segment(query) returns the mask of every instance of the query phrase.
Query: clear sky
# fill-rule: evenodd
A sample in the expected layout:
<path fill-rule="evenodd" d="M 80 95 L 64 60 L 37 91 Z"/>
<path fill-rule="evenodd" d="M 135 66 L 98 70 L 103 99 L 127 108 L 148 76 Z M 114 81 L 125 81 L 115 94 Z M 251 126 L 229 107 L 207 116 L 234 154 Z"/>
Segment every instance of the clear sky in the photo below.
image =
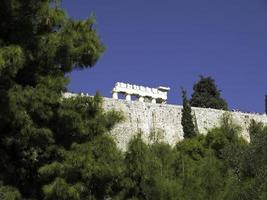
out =
<path fill-rule="evenodd" d="M 167 101 L 172 104 L 181 104 L 180 86 L 182 86 L 188 90 L 188 94 L 191 94 L 193 84 L 199 79 L 199 75 L 211 76 L 215 79 L 218 86 L 222 91 L 222 95 L 227 101 L 231 109 L 238 109 L 242 111 L 264 112 L 264 96 L 267 92 L 267 0 L 74 0 L 63 0 L 62 6 L 67 10 L 70 17 L 77 19 L 85 19 L 95 11 L 97 23 L 96 28 L 107 49 L 94 68 L 81 71 L 75 71 L 70 74 L 71 80 L 69 90 L 75 92 L 87 92 L 93 95 L 98 89 L 103 96 L 111 97 L 110 92 L 117 81 L 153 87 L 161 86 L 169 86 L 171 90 Z"/>

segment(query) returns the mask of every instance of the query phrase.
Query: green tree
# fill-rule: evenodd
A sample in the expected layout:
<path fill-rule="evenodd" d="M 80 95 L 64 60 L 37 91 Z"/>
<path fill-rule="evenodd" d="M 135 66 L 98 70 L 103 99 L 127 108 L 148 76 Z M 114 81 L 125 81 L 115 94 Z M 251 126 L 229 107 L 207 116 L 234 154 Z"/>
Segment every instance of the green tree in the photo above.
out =
<path fill-rule="evenodd" d="M 42 199 L 43 195 L 41 190 L 43 183 L 38 173 L 39 168 L 55 161 L 61 162 L 64 158 L 60 153 L 67 151 L 72 147 L 72 143 L 84 143 L 92 141 L 94 137 L 101 135 L 113 125 L 117 120 L 110 117 L 115 113 L 105 113 L 98 110 L 102 108 L 98 98 L 87 100 L 83 99 L 73 100 L 62 100 L 62 93 L 66 91 L 68 80 L 65 74 L 75 69 L 91 68 L 96 62 L 104 50 L 94 27 L 94 21 L 93 17 L 83 20 L 71 20 L 60 6 L 60 0 L 44 0 L 40 1 L 28 0 L 3 0 L 0 4 L 0 112 L 0 179 L 3 183 L 3 187 L 12 187 L 17 188 L 23 198 Z M 69 182 L 63 180 L 58 183 L 62 185 Z M 85 112 L 78 113 L 75 109 Z"/>
<path fill-rule="evenodd" d="M 250 187 L 252 192 L 255 191 L 257 192 L 255 198 L 256 199 L 267 199 L 267 173 L 266 175 L 267 167 L 267 126 L 265 126 L 261 123 L 258 123 L 253 120 L 250 126 L 250 135 L 251 141 L 248 146 L 246 150 L 242 152 L 244 156 L 242 156 L 242 161 L 240 166 L 242 180 L 246 181 L 251 179 L 253 184 L 250 185 Z"/>
<path fill-rule="evenodd" d="M 220 90 L 218 90 L 214 80 L 210 77 L 206 77 L 200 76 L 200 80 L 198 82 L 194 84 L 193 88 L 193 92 L 191 100 L 190 99 L 191 106 L 197 107 L 210 108 L 227 110 L 228 109 L 227 102 L 222 98 L 221 97 Z"/>
<path fill-rule="evenodd" d="M 252 121 L 249 129 L 250 133 L 250 143 L 245 144 L 241 145 L 237 143 L 236 144 L 228 145 L 224 148 L 223 152 L 224 158 L 223 158 L 226 165 L 231 174 L 226 183 L 222 199 L 242 199 L 247 200 L 251 199 L 262 200 L 267 198 L 266 165 L 267 164 L 266 159 L 267 151 L 266 146 L 267 142 L 266 138 L 267 128 L 263 126 L 263 124 Z"/>
<path fill-rule="evenodd" d="M 20 200 L 22 199 L 20 194 L 18 190 L 15 188 L 8 186 L 0 186 L 0 199 L 3 200 Z"/>
<path fill-rule="evenodd" d="M 45 197 L 44 199 L 50 200 L 57 199 L 76 200 L 83 199 L 102 199 L 116 195 L 119 191 L 120 185 L 119 185 L 124 169 L 123 161 L 121 152 L 117 148 L 113 139 L 106 135 L 98 136 L 90 142 L 79 144 L 73 144 L 70 150 L 62 150 L 62 157 L 63 161 L 61 162 L 56 161 L 43 167 L 38 170 L 45 181 L 46 179 L 48 184 L 44 185 L 43 189 Z"/>
<path fill-rule="evenodd" d="M 168 144 L 160 143 L 155 143 L 150 146 L 151 154 L 151 170 L 152 172 L 149 178 L 148 184 L 146 185 L 145 190 L 147 198 L 148 199 L 162 200 L 167 199 L 173 200 L 180 199 L 180 195 L 182 190 L 182 185 L 174 177 L 174 169 L 173 167 L 175 159 L 175 154 L 173 150 Z"/>
<path fill-rule="evenodd" d="M 181 191 L 181 187 L 180 183 L 175 180 L 173 176 L 173 168 L 174 154 L 172 149 L 169 145 L 162 143 L 155 143 L 151 145 L 145 144 L 142 139 L 140 133 L 130 141 L 128 149 L 126 153 L 125 162 L 125 174 L 123 182 L 122 192 L 118 195 L 119 199 L 150 199 L 161 200 L 168 199 L 173 200 L 180 199 L 179 194 Z"/>
<path fill-rule="evenodd" d="M 195 136 L 197 137 L 187 139 L 182 141 L 178 142 L 174 150 L 175 154 L 174 165 L 173 163 L 174 172 L 174 176 L 177 181 L 182 189 L 180 192 L 180 199 L 186 200 L 189 199 L 203 199 L 203 195 L 204 191 L 200 185 L 202 176 L 199 176 L 199 166 L 202 162 L 202 161 L 206 154 L 206 150 L 203 145 L 203 136 Z"/>
<path fill-rule="evenodd" d="M 240 147 L 241 149 L 241 146 L 246 144 L 245 140 L 241 137 L 241 127 L 236 124 L 233 120 L 232 116 L 228 113 L 225 113 L 222 117 L 220 121 L 220 126 L 213 129 L 209 130 L 207 135 L 205 139 L 205 145 L 213 150 L 215 154 L 218 158 L 222 158 L 224 156 L 229 153 L 228 157 L 231 158 L 231 154 L 233 153 L 233 147 L 236 148 Z"/>
<path fill-rule="evenodd" d="M 192 112 L 189 100 L 187 99 L 186 92 L 183 88 L 182 90 L 183 107 L 182 112 L 182 118 L 181 123 L 183 127 L 184 137 L 185 138 L 191 138 L 197 135 L 196 134 L 196 133 L 193 121 Z"/>
<path fill-rule="evenodd" d="M 128 146 L 128 149 L 125 156 L 125 163 L 126 167 L 125 178 L 124 182 L 125 186 L 124 190 L 125 194 L 125 198 L 147 199 L 147 195 L 145 191 L 146 190 L 146 186 L 148 183 L 150 175 L 152 172 L 150 167 L 151 157 L 151 153 L 148 146 L 143 141 L 140 133 L 134 137 L 130 142 Z"/>
<path fill-rule="evenodd" d="M 201 161 L 197 169 L 198 173 L 197 174 L 199 177 L 199 181 L 200 179 L 199 185 L 203 194 L 203 199 L 209 200 L 213 200 L 220 199 L 220 195 L 223 190 L 224 186 L 224 182 L 225 176 L 224 178 L 225 171 L 228 172 L 224 168 L 223 162 L 214 156 L 212 151 L 208 151 L 208 152 L 205 157 Z"/>

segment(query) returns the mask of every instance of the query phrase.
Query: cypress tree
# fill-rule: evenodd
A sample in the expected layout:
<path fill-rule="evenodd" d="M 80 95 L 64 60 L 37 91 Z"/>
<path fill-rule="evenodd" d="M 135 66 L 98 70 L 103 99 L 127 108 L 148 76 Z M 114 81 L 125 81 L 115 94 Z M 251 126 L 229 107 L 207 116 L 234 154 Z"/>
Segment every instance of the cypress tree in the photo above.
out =
<path fill-rule="evenodd" d="M 183 108 L 182 111 L 182 120 L 181 122 L 183 127 L 184 137 L 185 138 L 191 138 L 195 136 L 196 136 L 195 128 L 194 127 L 193 118 L 191 112 L 192 112 L 190 103 L 188 99 L 187 100 L 186 90 L 182 89 Z"/>

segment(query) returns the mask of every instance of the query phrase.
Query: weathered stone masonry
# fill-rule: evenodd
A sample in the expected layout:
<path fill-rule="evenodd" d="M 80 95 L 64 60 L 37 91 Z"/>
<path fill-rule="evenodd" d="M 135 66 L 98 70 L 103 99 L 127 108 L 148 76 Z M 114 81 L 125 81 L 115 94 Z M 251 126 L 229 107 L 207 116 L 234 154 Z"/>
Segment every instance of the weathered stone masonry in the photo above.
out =
<path fill-rule="evenodd" d="M 127 83 L 117 82 L 112 91 L 112 95 L 113 99 L 108 98 L 104 98 L 104 109 L 108 111 L 113 109 L 117 111 L 122 111 L 125 117 L 125 121 L 116 125 L 110 134 L 112 134 L 117 142 L 119 147 L 124 150 L 127 148 L 127 145 L 131 138 L 138 133 L 142 133 L 143 139 L 148 143 L 157 140 L 163 141 L 171 145 L 175 145 L 178 141 L 183 139 L 183 129 L 181 124 L 182 112 L 182 106 L 166 104 L 167 98 L 167 94 L 170 89 L 169 87 L 161 87 L 153 88 L 129 84 Z M 206 134 L 209 129 L 219 126 L 222 117 L 225 111 L 213 109 L 201 108 L 192 108 L 192 113 L 199 132 L 202 134 Z M 267 125 L 267 116 L 265 115 L 247 113 L 237 112 L 231 112 L 234 122 L 242 127 L 242 136 L 249 141 L 249 136 L 248 129 L 251 119 L 253 119 L 258 122 L 262 122 Z M 78 94 L 70 93 L 65 93 L 63 97 L 67 98 L 79 95 Z M 125 96 L 125 100 L 118 99 L 118 94 L 121 94 Z M 131 96 L 135 96 L 137 100 L 132 102 Z M 80 96 L 88 96 L 90 95 L 81 93 Z"/>
<path fill-rule="evenodd" d="M 162 141 L 169 143 L 170 145 L 174 145 L 178 141 L 183 139 L 183 131 L 181 123 L 182 111 L 182 106 L 177 105 L 161 104 L 150 103 L 135 101 L 128 101 L 116 99 L 104 98 L 104 106 L 105 110 L 109 110 L 113 109 L 124 112 L 125 121 L 115 126 L 115 127 L 111 132 L 120 147 L 125 150 L 130 139 L 136 134 L 141 131 L 143 137 L 146 142 L 152 142 L 150 137 L 152 131 L 160 133 Z M 192 111 L 195 116 L 199 131 L 202 134 L 206 134 L 208 130 L 219 125 L 220 119 L 225 111 L 213 109 L 199 108 L 194 108 L 193 106 Z M 255 120 L 258 122 L 262 122 L 267 125 L 267 116 L 265 115 L 247 113 L 237 112 L 231 112 L 234 121 L 242 127 L 242 136 L 249 141 L 248 127 L 251 119 Z"/>

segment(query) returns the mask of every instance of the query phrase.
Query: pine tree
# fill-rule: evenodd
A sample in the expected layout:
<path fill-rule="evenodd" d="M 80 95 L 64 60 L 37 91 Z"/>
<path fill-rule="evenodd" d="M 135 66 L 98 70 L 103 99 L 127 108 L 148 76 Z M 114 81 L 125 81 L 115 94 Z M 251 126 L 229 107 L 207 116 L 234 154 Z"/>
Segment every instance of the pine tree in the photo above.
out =
<path fill-rule="evenodd" d="M 64 193 L 72 195 L 73 187 L 65 187 L 71 184 L 65 177 L 57 176 L 56 169 L 50 166 L 51 177 L 44 180 L 40 178 L 39 169 L 51 163 L 62 162 L 74 144 L 81 144 L 91 142 L 112 128 L 115 123 L 121 118 L 115 112 L 105 113 L 101 107 L 101 100 L 99 96 L 92 98 L 62 99 L 62 93 L 66 91 L 68 79 L 65 75 L 75 69 L 89 68 L 94 65 L 104 50 L 104 48 L 94 27 L 94 20 L 91 16 L 85 20 L 71 20 L 60 6 L 60 1 L 54 0 L 44 0 L 40 1 L 30 0 L 2 0 L 0 5 L 0 107 L 0 183 L 4 183 L 2 188 L 15 188 L 7 192 L 13 192 L 15 196 L 20 196 L 24 199 L 43 199 L 42 186 L 54 180 L 60 180 L 56 187 Z M 82 152 L 77 151 L 77 158 L 85 156 Z M 73 198 L 78 196 L 74 194 Z"/>
<path fill-rule="evenodd" d="M 151 172 L 152 174 L 150 167 L 151 157 L 151 153 L 149 149 L 148 145 L 145 144 L 141 137 L 141 133 L 139 133 L 129 142 L 128 147 L 128 149 L 125 156 L 126 174 L 125 179 L 127 180 L 124 180 L 127 184 L 125 188 L 126 189 L 125 194 L 126 194 L 124 198 L 122 199 L 146 199 L 145 186 L 147 185 Z"/>
<path fill-rule="evenodd" d="M 185 138 L 191 138 L 195 136 L 196 136 L 196 134 L 193 121 L 192 112 L 189 100 L 187 98 L 186 92 L 183 88 L 182 90 L 183 107 L 182 112 L 182 120 L 181 122 L 183 127 L 184 137 Z"/>
<path fill-rule="evenodd" d="M 193 92 L 191 100 L 190 99 L 191 106 L 197 107 L 210 108 L 227 110 L 228 109 L 227 102 L 222 98 L 221 97 L 220 90 L 218 90 L 214 80 L 210 77 L 206 77 L 200 76 L 200 80 L 198 82 L 194 84 L 193 88 Z"/>

